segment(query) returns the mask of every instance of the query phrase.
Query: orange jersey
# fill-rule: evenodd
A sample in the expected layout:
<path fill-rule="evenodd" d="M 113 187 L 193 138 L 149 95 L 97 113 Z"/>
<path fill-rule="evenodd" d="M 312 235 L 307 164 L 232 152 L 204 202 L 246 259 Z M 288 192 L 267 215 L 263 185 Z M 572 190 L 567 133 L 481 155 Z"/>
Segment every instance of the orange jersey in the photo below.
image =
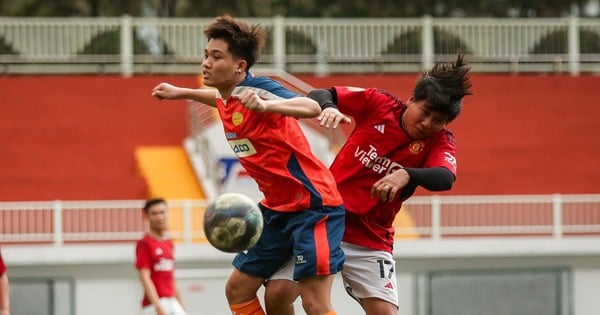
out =
<path fill-rule="evenodd" d="M 277 211 L 289 212 L 324 206 L 337 206 L 342 204 L 342 199 L 336 187 L 335 180 L 327 167 L 312 153 L 310 145 L 301 128 L 298 119 L 275 113 L 261 113 L 245 108 L 237 98 L 230 97 L 226 101 L 217 96 L 217 108 L 223 124 L 226 138 L 241 164 L 255 181 L 265 197 L 261 202 L 264 206 Z M 265 77 L 254 77 L 249 73 L 245 80 L 236 87 L 232 94 L 237 95 L 248 89 L 252 90 L 263 99 L 278 99 L 298 97 L 277 82 Z"/>

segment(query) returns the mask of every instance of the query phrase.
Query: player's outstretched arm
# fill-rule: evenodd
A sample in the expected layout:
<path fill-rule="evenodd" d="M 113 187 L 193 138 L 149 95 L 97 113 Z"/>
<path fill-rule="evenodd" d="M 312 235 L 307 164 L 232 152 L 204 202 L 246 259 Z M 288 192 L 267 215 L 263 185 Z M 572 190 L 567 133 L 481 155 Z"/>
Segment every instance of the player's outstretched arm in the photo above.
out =
<path fill-rule="evenodd" d="M 168 83 L 163 82 L 154 87 L 151 95 L 155 97 L 160 100 L 166 99 L 171 100 L 183 99 L 187 99 L 195 101 L 214 107 L 216 107 L 215 99 L 217 90 L 210 88 L 202 88 L 194 89 L 178 87 Z"/>
<path fill-rule="evenodd" d="M 341 113 L 338 109 L 331 91 L 326 89 L 317 89 L 310 92 L 307 96 L 308 97 L 316 101 L 319 105 L 321 109 L 321 114 L 316 118 L 320 123 L 320 125 L 326 128 L 337 128 L 339 124 L 351 123 L 351 119 L 347 116 Z"/>
<path fill-rule="evenodd" d="M 312 99 L 305 97 L 298 97 L 287 99 L 265 100 L 261 98 L 253 91 L 246 91 L 241 94 L 235 95 L 246 108 L 260 112 L 278 113 L 284 115 L 299 118 L 310 118 L 317 117 L 321 111 L 319 105 Z"/>

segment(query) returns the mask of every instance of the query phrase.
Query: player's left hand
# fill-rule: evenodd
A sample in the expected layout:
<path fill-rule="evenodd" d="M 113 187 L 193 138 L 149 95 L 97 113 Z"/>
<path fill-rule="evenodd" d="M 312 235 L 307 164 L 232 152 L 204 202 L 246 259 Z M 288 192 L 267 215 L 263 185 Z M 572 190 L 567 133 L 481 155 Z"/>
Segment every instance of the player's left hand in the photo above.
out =
<path fill-rule="evenodd" d="M 241 94 L 237 95 L 232 95 L 236 98 L 247 108 L 259 112 L 266 112 L 267 103 L 261 98 L 253 91 L 245 91 Z"/>
<path fill-rule="evenodd" d="M 371 197 L 380 199 L 385 202 L 392 202 L 396 198 L 397 194 L 408 182 L 410 178 L 407 172 L 403 169 L 399 169 L 399 170 L 387 175 L 374 183 L 371 189 Z"/>

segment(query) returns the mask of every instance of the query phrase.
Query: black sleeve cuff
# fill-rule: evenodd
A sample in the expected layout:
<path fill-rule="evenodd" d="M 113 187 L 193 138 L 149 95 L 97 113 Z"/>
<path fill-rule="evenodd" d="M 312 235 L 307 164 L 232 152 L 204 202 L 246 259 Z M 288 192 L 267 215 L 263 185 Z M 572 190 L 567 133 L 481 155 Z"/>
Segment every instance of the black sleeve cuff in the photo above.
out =
<path fill-rule="evenodd" d="M 307 97 L 308 97 L 316 101 L 320 106 L 322 110 L 327 108 L 332 107 L 337 109 L 337 106 L 334 101 L 334 96 L 331 90 L 325 89 L 317 89 L 308 93 Z"/>
<path fill-rule="evenodd" d="M 408 173 L 410 177 L 409 184 L 406 186 L 421 186 L 426 189 L 430 191 L 439 191 L 450 190 L 452 186 L 455 179 L 454 175 L 451 171 L 444 167 L 436 167 L 432 168 L 404 168 Z"/>

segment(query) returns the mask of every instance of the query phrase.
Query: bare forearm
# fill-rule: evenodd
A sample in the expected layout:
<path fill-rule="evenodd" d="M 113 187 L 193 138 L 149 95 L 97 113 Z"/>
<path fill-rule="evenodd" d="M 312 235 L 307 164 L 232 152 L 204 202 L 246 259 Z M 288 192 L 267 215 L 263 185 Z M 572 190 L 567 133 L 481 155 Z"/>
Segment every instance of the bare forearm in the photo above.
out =
<path fill-rule="evenodd" d="M 311 118 L 316 117 L 320 114 L 321 110 L 317 102 L 313 100 L 306 97 L 295 97 L 297 98 L 278 100 L 270 100 L 266 101 L 265 112 L 279 113 L 284 115 L 289 116 L 300 118 Z"/>
<path fill-rule="evenodd" d="M 180 305 L 185 309 L 185 307 L 179 290 L 176 286 L 175 289 L 175 296 Z"/>
<path fill-rule="evenodd" d="M 146 275 L 142 272 L 140 272 L 140 280 L 142 284 L 144 291 L 145 294 L 151 304 L 155 306 L 159 304 L 159 297 L 155 287 L 149 275 L 150 274 Z"/>
<path fill-rule="evenodd" d="M 187 99 L 199 102 L 214 107 L 216 106 L 216 100 L 215 102 L 216 94 L 216 90 L 208 88 L 193 89 L 187 88 L 180 88 L 180 99 Z"/>
<path fill-rule="evenodd" d="M 217 106 L 215 101 L 217 90 L 212 88 L 202 88 L 194 89 L 179 87 L 173 85 L 168 83 L 163 82 L 154 87 L 151 94 L 153 96 L 160 100 L 164 100 L 165 99 L 170 100 L 187 99 L 197 101 L 213 107 Z"/>
<path fill-rule="evenodd" d="M 0 311 L 1 309 L 3 315 L 6 314 L 10 314 L 10 310 L 9 285 L 8 277 L 6 273 L 4 273 L 0 278 Z"/>

